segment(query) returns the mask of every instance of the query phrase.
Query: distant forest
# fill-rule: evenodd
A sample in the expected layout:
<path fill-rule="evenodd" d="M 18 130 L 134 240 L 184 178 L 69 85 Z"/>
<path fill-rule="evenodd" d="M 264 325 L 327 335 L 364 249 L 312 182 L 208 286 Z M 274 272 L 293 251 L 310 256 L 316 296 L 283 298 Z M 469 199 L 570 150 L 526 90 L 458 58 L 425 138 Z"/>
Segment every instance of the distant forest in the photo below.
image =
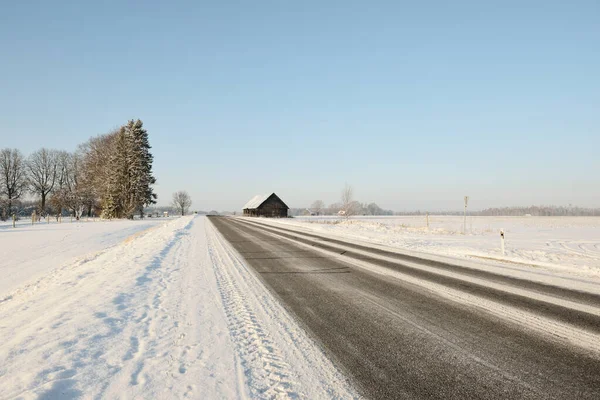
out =
<path fill-rule="evenodd" d="M 524 216 L 528 215 L 535 216 L 600 216 L 600 208 L 586 208 L 574 206 L 538 206 L 518 207 L 489 208 L 479 211 L 475 211 L 467 209 L 467 215 L 472 216 Z M 416 216 L 428 214 L 431 215 L 463 215 L 464 211 L 427 211 L 423 210 L 409 211 L 397 211 L 385 210 L 381 208 L 374 203 L 367 205 L 361 205 L 360 210 L 354 215 L 372 216 L 388 216 L 392 215 L 405 216 L 416 215 Z M 309 208 L 291 208 L 289 215 L 294 216 L 317 215 L 314 211 Z M 318 215 L 337 215 L 338 209 L 333 205 L 320 211 Z"/>
<path fill-rule="evenodd" d="M 445 210 L 425 210 L 403 211 L 395 211 L 383 209 L 375 203 L 364 203 L 354 200 L 352 186 L 346 183 L 344 188 L 341 193 L 341 201 L 333 203 L 328 206 L 321 200 L 317 200 L 312 203 L 310 207 L 304 208 L 290 208 L 288 216 L 333 216 L 338 215 L 347 217 L 352 216 L 381 216 L 404 215 L 463 215 L 464 210 L 451 211 Z M 489 208 L 482 210 L 466 210 L 467 215 L 472 216 L 600 216 L 600 208 L 586 208 L 570 205 L 568 206 L 557 206 L 551 205 L 531 206 L 525 207 L 517 206 L 497 208 Z"/>

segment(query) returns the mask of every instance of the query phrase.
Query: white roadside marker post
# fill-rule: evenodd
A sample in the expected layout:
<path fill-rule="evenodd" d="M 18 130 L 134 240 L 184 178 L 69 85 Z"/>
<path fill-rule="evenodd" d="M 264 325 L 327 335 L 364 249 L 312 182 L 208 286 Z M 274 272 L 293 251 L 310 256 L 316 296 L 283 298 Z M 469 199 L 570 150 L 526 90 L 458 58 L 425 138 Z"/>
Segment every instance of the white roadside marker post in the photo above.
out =
<path fill-rule="evenodd" d="M 12 217 L 13 223 L 13 228 L 17 227 L 16 226 L 16 215 L 14 212 Z"/>
<path fill-rule="evenodd" d="M 429 215 L 427 212 L 426 216 L 427 230 L 429 230 Z"/>
<path fill-rule="evenodd" d="M 463 234 L 467 235 L 466 234 L 466 218 L 467 208 L 469 197 L 470 196 L 464 196 L 464 217 L 463 230 Z"/>
<path fill-rule="evenodd" d="M 505 237 L 504 230 L 502 229 L 500 230 L 501 246 L 501 250 L 503 257 L 505 254 Z"/>

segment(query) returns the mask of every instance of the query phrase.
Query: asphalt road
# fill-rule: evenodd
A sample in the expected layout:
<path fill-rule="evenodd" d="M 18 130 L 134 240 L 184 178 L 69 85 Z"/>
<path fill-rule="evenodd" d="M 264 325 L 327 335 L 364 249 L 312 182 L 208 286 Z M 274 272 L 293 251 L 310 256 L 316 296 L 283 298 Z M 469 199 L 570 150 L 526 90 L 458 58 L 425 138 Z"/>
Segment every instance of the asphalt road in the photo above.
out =
<path fill-rule="evenodd" d="M 316 236 L 272 228 L 245 219 L 214 217 L 210 221 L 256 271 L 266 285 L 301 323 L 366 397 L 376 399 L 454 398 L 459 399 L 600 399 L 600 356 L 598 352 L 564 339 L 565 331 L 554 333 L 555 326 L 541 323 L 548 320 L 590 335 L 593 341 L 600 334 L 600 316 L 593 311 L 600 308 L 600 296 L 510 278 L 442 263 L 429 261 Z M 483 299 L 482 306 L 473 306 L 436 292 L 437 288 L 446 288 L 454 293 L 464 293 L 468 298 Z M 400 274 L 394 276 L 377 272 L 377 268 Z M 488 310 L 511 310 L 506 315 Z"/>

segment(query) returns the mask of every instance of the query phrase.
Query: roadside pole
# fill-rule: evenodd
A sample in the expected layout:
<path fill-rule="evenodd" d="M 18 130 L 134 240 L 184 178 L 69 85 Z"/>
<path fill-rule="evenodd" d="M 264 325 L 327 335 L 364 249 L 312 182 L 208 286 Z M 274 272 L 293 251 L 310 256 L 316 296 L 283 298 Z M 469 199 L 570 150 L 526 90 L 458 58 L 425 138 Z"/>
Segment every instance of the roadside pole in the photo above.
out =
<path fill-rule="evenodd" d="M 501 252 L 504 257 L 505 254 L 505 234 L 503 229 L 500 230 L 501 248 Z"/>
<path fill-rule="evenodd" d="M 466 216 L 467 208 L 469 197 L 470 196 L 464 196 L 464 219 L 463 230 L 463 234 L 467 235 L 466 234 Z"/>

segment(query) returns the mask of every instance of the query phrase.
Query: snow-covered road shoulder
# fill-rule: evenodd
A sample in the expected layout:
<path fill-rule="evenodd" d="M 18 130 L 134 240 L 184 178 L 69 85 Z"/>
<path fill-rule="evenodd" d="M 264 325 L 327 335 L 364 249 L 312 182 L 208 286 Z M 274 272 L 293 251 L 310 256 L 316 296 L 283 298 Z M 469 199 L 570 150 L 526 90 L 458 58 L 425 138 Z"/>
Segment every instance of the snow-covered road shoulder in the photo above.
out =
<path fill-rule="evenodd" d="M 62 268 L 39 279 L 33 289 L 17 291 L 9 300 L 0 303 L 0 398 L 34 398 L 121 397 L 136 398 L 351 398 L 357 396 L 344 377 L 291 317 L 205 217 L 185 217 L 163 224 L 121 244 Z"/>
<path fill-rule="evenodd" d="M 218 288 L 223 304 L 230 332 L 248 384 L 252 398 L 356 398 L 357 394 L 350 387 L 343 376 L 333 365 L 274 297 L 245 263 L 241 257 L 211 224 L 207 225 L 208 246 Z"/>

